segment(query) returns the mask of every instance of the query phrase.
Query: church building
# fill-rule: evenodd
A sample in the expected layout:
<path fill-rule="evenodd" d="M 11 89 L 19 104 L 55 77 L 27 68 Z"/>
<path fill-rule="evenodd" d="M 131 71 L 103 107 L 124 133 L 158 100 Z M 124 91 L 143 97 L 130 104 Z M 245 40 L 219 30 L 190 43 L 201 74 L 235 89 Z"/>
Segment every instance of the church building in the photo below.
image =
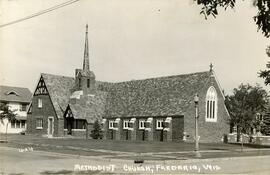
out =
<path fill-rule="evenodd" d="M 93 128 L 93 124 L 97 119 L 102 126 L 103 134 L 103 139 L 140 141 L 190 141 L 194 140 L 195 121 L 195 110 L 194 97 L 196 93 L 199 97 L 198 112 L 199 117 L 198 119 L 200 142 L 221 142 L 225 134 L 229 133 L 229 115 L 224 103 L 224 95 L 215 75 L 212 64 L 209 71 L 140 80 L 135 80 L 117 83 L 97 81 L 94 73 L 90 68 L 89 59 L 88 36 L 88 28 L 86 25 L 86 32 L 83 65 L 82 69 L 75 69 L 75 77 L 70 77 L 41 73 L 39 80 L 34 92 L 31 105 L 28 111 L 27 120 L 27 133 L 50 137 L 76 137 L 91 138 L 90 133 Z"/>

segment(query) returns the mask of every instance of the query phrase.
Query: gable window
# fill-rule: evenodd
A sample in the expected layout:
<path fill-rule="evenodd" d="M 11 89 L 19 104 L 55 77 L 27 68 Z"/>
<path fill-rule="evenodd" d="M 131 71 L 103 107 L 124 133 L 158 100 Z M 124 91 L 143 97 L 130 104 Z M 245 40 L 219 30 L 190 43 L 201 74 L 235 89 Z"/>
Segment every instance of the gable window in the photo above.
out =
<path fill-rule="evenodd" d="M 163 129 L 163 120 L 161 119 L 157 119 L 156 122 L 156 129 Z"/>
<path fill-rule="evenodd" d="M 109 121 L 109 129 L 113 129 L 114 127 L 113 128 L 114 121 Z"/>
<path fill-rule="evenodd" d="M 217 120 L 217 94 L 215 89 L 212 85 L 208 90 L 206 96 L 206 121 L 211 122 L 216 122 Z"/>
<path fill-rule="evenodd" d="M 123 123 L 123 129 L 128 129 L 128 128 L 129 121 L 128 120 L 124 120 Z"/>
<path fill-rule="evenodd" d="M 91 87 L 90 86 L 90 79 L 87 79 L 87 88 Z"/>
<path fill-rule="evenodd" d="M 43 127 L 43 122 L 42 118 L 37 118 L 36 121 L 36 129 L 42 129 Z"/>
<path fill-rule="evenodd" d="M 139 129 L 145 129 L 145 120 L 139 120 Z"/>
<path fill-rule="evenodd" d="M 38 108 L 42 108 L 42 99 L 39 98 L 38 101 Z"/>
<path fill-rule="evenodd" d="M 14 95 L 19 96 L 15 91 L 11 91 L 5 94 L 9 95 Z"/>

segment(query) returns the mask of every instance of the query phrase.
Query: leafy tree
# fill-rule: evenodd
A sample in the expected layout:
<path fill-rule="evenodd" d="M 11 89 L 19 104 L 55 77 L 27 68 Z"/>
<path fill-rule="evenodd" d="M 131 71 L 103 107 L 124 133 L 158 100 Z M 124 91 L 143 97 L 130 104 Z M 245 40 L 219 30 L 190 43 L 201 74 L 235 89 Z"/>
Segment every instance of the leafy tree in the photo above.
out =
<path fill-rule="evenodd" d="M 250 130 L 251 128 L 255 128 L 259 125 L 256 121 L 256 115 L 257 113 L 261 113 L 261 114 L 265 112 L 267 108 L 266 107 L 268 103 L 268 95 L 266 91 L 261 87 L 258 85 L 254 86 L 254 87 L 248 84 L 246 85 L 242 84 L 237 88 L 233 89 L 233 94 L 229 96 L 226 96 L 225 103 L 230 115 L 230 123 L 234 125 L 234 126 L 238 126 L 238 136 L 241 134 L 245 133 L 246 134 L 250 134 Z"/>
<path fill-rule="evenodd" d="M 10 109 L 7 104 L 3 103 L 0 103 L 0 122 L 4 124 L 4 119 L 7 119 L 8 121 L 8 123 L 6 125 L 6 142 L 7 140 L 7 134 L 8 126 L 9 122 L 15 121 L 16 120 L 15 117 L 16 116 L 15 111 L 10 110 Z"/>
<path fill-rule="evenodd" d="M 268 0 L 253 0 L 253 4 L 256 8 L 257 6 L 258 11 L 257 13 L 253 18 L 258 28 L 258 30 L 261 30 L 263 35 L 268 38 L 269 36 L 270 38 L 270 1 Z M 215 18 L 218 14 L 218 10 L 219 8 L 223 8 L 226 10 L 228 7 L 233 8 L 235 7 L 236 0 L 193 0 L 196 1 L 198 5 L 202 6 L 201 11 L 200 13 L 204 15 L 206 20 L 208 16 L 211 15 Z"/>
<path fill-rule="evenodd" d="M 93 131 L 92 129 L 90 136 L 94 139 L 101 139 L 102 137 L 102 131 L 99 123 L 97 119 L 94 123 L 93 127 Z"/>
<path fill-rule="evenodd" d="M 263 120 L 263 124 L 261 129 L 261 133 L 264 135 L 268 135 L 269 137 L 270 133 L 270 113 L 268 112 L 265 116 L 264 114 Z"/>
<path fill-rule="evenodd" d="M 264 79 L 264 81 L 265 85 L 269 85 L 270 83 L 270 63 L 269 61 L 266 65 L 267 70 L 266 68 L 266 70 L 261 70 L 258 74 L 260 75 L 258 76 Z M 267 55 L 270 57 L 270 46 L 268 46 L 268 48 L 266 50 Z"/>
<path fill-rule="evenodd" d="M 258 12 L 257 13 L 253 18 L 253 19 L 257 26 L 259 32 L 260 29 L 262 33 L 265 37 L 269 38 L 270 36 L 270 1 L 268 0 L 253 0 L 253 6 L 257 8 Z M 223 8 L 226 10 L 228 7 L 232 9 L 235 7 L 236 1 L 237 0 L 193 0 L 196 1 L 198 5 L 202 6 L 201 11 L 200 13 L 204 15 L 205 19 L 206 19 L 211 15 L 216 18 L 218 14 L 218 10 L 219 8 Z M 265 83 L 266 85 L 270 84 L 270 63 L 269 61 L 266 65 L 267 69 L 259 72 L 259 77 L 260 77 L 265 79 Z M 266 50 L 267 55 L 270 57 L 270 46 L 268 46 Z"/>

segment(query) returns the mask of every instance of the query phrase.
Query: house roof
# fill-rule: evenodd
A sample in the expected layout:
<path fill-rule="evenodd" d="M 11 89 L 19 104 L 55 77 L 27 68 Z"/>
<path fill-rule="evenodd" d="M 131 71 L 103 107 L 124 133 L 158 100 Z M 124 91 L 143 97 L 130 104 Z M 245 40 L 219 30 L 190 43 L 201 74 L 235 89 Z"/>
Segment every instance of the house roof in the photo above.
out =
<path fill-rule="evenodd" d="M 0 101 L 15 102 L 30 103 L 32 95 L 32 94 L 28 88 L 19 87 L 7 86 L 0 85 Z"/>
<path fill-rule="evenodd" d="M 76 100 L 76 103 L 74 103 L 70 102 L 69 105 L 73 115 L 75 119 L 86 119 L 88 123 L 93 123 L 96 121 L 94 120 L 99 120 L 103 117 L 105 113 L 105 109 L 107 94 L 107 92 L 100 91 L 96 91 L 95 95 L 91 95 L 83 96 L 79 99 L 73 99 L 71 100 Z"/>
<path fill-rule="evenodd" d="M 194 95 L 199 92 L 201 88 L 205 87 L 210 77 L 210 72 L 208 71 L 206 72 L 200 72 L 196 73 L 172 76 L 139 80 L 117 83 L 112 86 L 109 92 L 107 100 L 105 117 L 115 117 L 152 116 L 159 116 L 182 115 L 193 102 Z"/>
<path fill-rule="evenodd" d="M 71 90 L 74 86 L 75 79 L 73 77 L 69 77 L 57 75 L 48 74 L 42 73 L 41 76 L 42 76 L 44 80 L 48 91 L 49 91 L 50 97 L 52 101 L 55 111 L 58 117 L 61 118 L 63 117 L 64 110 L 65 110 L 67 106 L 69 101 L 69 97 L 71 94 Z"/>

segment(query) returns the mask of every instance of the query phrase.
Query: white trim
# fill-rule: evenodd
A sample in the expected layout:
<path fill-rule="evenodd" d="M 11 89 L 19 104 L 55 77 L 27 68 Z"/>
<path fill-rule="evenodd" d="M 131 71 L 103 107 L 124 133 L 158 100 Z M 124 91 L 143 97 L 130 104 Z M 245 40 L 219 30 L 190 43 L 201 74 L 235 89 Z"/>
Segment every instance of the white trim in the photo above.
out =
<path fill-rule="evenodd" d="M 133 131 L 135 129 L 133 128 L 128 128 L 128 130 Z"/>
<path fill-rule="evenodd" d="M 6 95 L 15 94 L 16 96 L 20 96 L 19 93 L 15 92 L 17 91 L 11 90 L 7 92 Z"/>
<path fill-rule="evenodd" d="M 146 122 L 151 123 L 152 123 L 153 119 L 151 116 L 149 119 L 148 117 Z"/>
<path fill-rule="evenodd" d="M 43 122 L 43 118 L 36 118 L 36 125 L 37 125 L 38 122 L 37 121 L 40 120 L 41 122 L 41 124 L 42 126 L 36 126 L 36 130 L 37 129 L 43 129 Z"/>
<path fill-rule="evenodd" d="M 120 118 L 116 118 L 114 122 L 118 124 L 121 120 Z"/>
<path fill-rule="evenodd" d="M 164 122 L 163 119 L 157 119 L 156 122 L 156 129 L 159 130 L 163 129 L 162 124 Z M 159 125 L 160 125 L 160 126 L 159 127 Z"/>
<path fill-rule="evenodd" d="M 113 127 L 114 121 L 113 120 L 109 120 L 109 125 L 108 123 L 109 127 L 108 125 L 109 129 L 114 129 L 114 125 Z"/>
<path fill-rule="evenodd" d="M 172 117 L 167 117 L 165 120 L 166 123 L 171 123 L 172 119 Z"/>
<path fill-rule="evenodd" d="M 151 130 L 151 128 L 145 128 L 146 131 L 150 132 Z"/>
<path fill-rule="evenodd" d="M 139 122 L 139 129 L 145 129 L 145 122 L 147 122 L 143 119 L 140 119 Z M 141 126 L 141 123 L 143 123 L 143 126 Z"/>
<path fill-rule="evenodd" d="M 136 122 L 136 118 L 131 118 L 130 123 L 135 123 Z"/>
<path fill-rule="evenodd" d="M 170 128 L 165 128 L 162 130 L 166 131 L 170 131 Z"/>
<path fill-rule="evenodd" d="M 129 125 L 129 120 L 123 120 L 123 129 L 128 129 L 129 128 L 128 123 Z M 126 127 L 126 125 L 127 125 L 127 126 Z"/>
<path fill-rule="evenodd" d="M 86 129 L 72 129 L 72 131 L 86 131 Z M 64 129 L 64 131 L 67 131 L 67 129 Z"/>
<path fill-rule="evenodd" d="M 52 137 L 54 133 L 54 117 L 50 116 L 49 118 L 48 116 L 48 120 L 47 133 L 48 137 Z M 52 128 L 52 132 L 53 133 L 49 134 L 50 129 L 49 128 L 50 124 L 49 126 L 50 121 L 49 123 L 50 119 L 52 119 L 51 122 L 52 120 L 52 125 L 51 123 Z"/>
<path fill-rule="evenodd" d="M 100 123 L 105 124 L 107 120 L 108 119 L 102 119 L 102 122 Z"/>

